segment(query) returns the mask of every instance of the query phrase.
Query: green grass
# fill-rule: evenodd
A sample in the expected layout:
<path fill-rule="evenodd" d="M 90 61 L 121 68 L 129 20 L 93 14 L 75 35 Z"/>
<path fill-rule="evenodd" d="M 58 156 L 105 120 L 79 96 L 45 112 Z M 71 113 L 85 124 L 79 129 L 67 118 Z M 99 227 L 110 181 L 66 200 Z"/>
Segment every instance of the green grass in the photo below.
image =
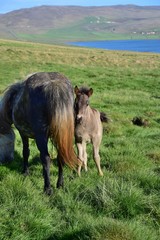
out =
<path fill-rule="evenodd" d="M 151 35 L 142 35 L 137 33 L 136 35 L 134 34 L 120 33 L 116 33 L 109 31 L 104 31 L 106 32 L 100 31 L 101 32 L 91 31 L 87 31 L 82 28 L 77 28 L 77 26 L 72 26 L 72 27 L 56 29 L 52 29 L 48 31 L 41 34 L 34 34 L 20 33 L 16 33 L 17 39 L 25 41 L 29 41 L 45 43 L 62 43 L 76 41 L 86 41 L 107 40 L 120 40 L 141 39 L 159 39 L 160 35 L 153 36 Z"/>
<path fill-rule="evenodd" d="M 104 133 L 100 151 L 102 168 L 104 173 L 104 177 L 99 177 L 94 163 L 92 159 L 92 148 L 88 145 L 88 173 L 82 172 L 81 178 L 74 174 L 66 166 L 64 170 L 65 186 L 63 190 L 56 190 L 56 184 L 58 171 L 55 160 L 56 152 L 53 146 L 49 143 L 49 151 L 53 160 L 51 167 L 51 181 L 54 192 L 52 196 L 48 197 L 43 194 L 43 185 L 42 168 L 39 158 L 39 154 L 34 141 L 30 139 L 30 148 L 31 152 L 29 161 L 31 174 L 27 177 L 22 176 L 22 142 L 16 130 L 15 159 L 12 163 L 0 166 L 0 239 L 7 240 L 57 240 L 73 239 L 86 240 L 158 240 L 160 233 L 160 177 L 160 115 L 159 111 L 160 97 L 160 54 L 109 51 L 52 45 L 5 41 L 0 40 L 1 55 L 0 64 L 0 94 L 8 85 L 25 78 L 27 74 L 39 71 L 58 71 L 69 77 L 73 85 L 87 85 L 93 88 L 94 92 L 90 100 L 92 106 L 107 114 L 111 120 L 108 124 L 104 124 Z M 134 116 L 140 116 L 149 121 L 149 127 L 139 127 L 131 123 Z"/>

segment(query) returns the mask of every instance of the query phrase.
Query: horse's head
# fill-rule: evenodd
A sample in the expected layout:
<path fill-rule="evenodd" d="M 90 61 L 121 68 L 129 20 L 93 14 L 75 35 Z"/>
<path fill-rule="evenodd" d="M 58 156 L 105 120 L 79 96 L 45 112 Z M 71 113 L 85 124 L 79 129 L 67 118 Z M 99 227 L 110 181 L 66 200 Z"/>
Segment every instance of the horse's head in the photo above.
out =
<path fill-rule="evenodd" d="M 9 162 L 13 160 L 14 156 L 14 146 L 15 136 L 14 132 L 11 128 L 6 131 L 6 129 L 4 130 L 0 125 L 0 164 Z"/>
<path fill-rule="evenodd" d="M 11 126 L 13 122 L 12 115 L 12 111 L 15 99 L 21 89 L 22 85 L 22 83 L 18 83 L 11 85 L 9 88 L 8 87 L 4 93 L 4 95 L 0 101 L 0 164 L 9 161 L 13 160 L 14 154 L 14 145 L 15 135 L 13 130 L 11 127 Z"/>
<path fill-rule="evenodd" d="M 91 88 L 81 87 L 80 90 L 77 86 L 74 88 L 75 96 L 76 94 L 74 109 L 75 107 L 76 123 L 81 123 L 83 118 L 85 115 L 87 109 L 89 105 L 89 98 L 93 93 L 93 89 Z"/>

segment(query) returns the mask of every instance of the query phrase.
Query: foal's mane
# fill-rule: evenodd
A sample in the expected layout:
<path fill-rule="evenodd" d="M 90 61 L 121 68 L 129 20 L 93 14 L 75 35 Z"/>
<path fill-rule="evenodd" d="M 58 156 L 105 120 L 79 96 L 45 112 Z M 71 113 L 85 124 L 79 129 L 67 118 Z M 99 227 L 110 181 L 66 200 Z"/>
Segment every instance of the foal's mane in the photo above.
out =
<path fill-rule="evenodd" d="M 84 94 L 87 95 L 90 89 L 90 88 L 83 86 L 79 88 L 79 90 L 80 94 Z"/>

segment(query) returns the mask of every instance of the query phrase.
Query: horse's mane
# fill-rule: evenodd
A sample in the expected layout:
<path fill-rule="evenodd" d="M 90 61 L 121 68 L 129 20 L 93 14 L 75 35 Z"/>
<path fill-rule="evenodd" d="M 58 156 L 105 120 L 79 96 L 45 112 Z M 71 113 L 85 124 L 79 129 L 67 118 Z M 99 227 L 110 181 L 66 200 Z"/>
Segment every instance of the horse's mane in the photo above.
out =
<path fill-rule="evenodd" d="M 0 121 L 2 126 L 2 122 L 7 123 L 5 124 L 10 124 L 11 126 L 12 122 L 12 118 L 11 116 L 12 112 L 12 108 L 13 102 L 15 98 L 19 92 L 22 87 L 24 83 L 25 82 L 20 82 L 16 83 L 5 89 L 4 94 L 1 100 L 0 105 Z"/>

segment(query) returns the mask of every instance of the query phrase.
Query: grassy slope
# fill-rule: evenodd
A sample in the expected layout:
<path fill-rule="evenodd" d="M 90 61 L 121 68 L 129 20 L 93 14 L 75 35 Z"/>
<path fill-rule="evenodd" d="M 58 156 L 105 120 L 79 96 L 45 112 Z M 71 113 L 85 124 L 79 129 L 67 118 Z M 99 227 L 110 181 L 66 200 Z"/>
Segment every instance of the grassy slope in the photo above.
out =
<path fill-rule="evenodd" d="M 74 85 L 87 85 L 93 87 L 94 93 L 91 99 L 91 105 L 107 113 L 113 122 L 104 125 L 104 134 L 101 149 L 101 159 L 104 177 L 99 177 L 92 159 L 90 145 L 88 149 L 89 161 L 89 170 L 87 174 L 83 173 L 81 178 L 72 175 L 69 169 L 65 168 L 65 189 L 58 191 L 55 187 L 57 176 L 57 168 L 54 160 L 51 169 L 51 179 L 54 190 L 54 195 L 50 197 L 44 196 L 42 192 L 43 186 L 42 168 L 38 158 L 38 151 L 33 140 L 30 141 L 31 148 L 30 165 L 30 175 L 25 179 L 21 174 L 22 152 L 22 143 L 16 131 L 15 161 L 10 164 L 0 167 L 0 239 L 28 240 L 33 239 L 37 240 L 52 239 L 74 239 L 140 240 L 157 240 L 160 233 L 160 211 L 159 190 L 160 182 L 159 178 L 160 168 L 160 143 L 159 139 L 160 133 L 159 93 L 160 79 L 160 55 L 152 54 L 97 50 L 91 49 L 66 47 L 4 41 L 0 41 L 1 56 L 0 63 L 0 92 L 11 83 L 24 78 L 28 73 L 39 71 L 59 71 L 69 77 Z M 135 116 L 141 116 L 149 120 L 150 126 L 145 128 L 132 125 L 131 120 Z M 55 150 L 49 145 L 50 152 L 53 159 L 57 156 Z"/>
<path fill-rule="evenodd" d="M 89 29 L 90 21 L 95 22 L 97 18 L 93 17 L 87 17 L 82 20 L 75 23 L 69 26 L 66 26 L 62 28 L 54 29 L 48 31 L 42 34 L 17 34 L 17 37 L 22 39 L 26 39 L 34 41 L 53 42 L 58 41 L 62 41 L 62 42 L 66 41 L 87 40 L 96 40 L 117 39 L 130 38 L 129 34 L 119 34 L 111 33 L 109 29 L 104 32 L 100 31 L 96 31 L 92 29 Z"/>
<path fill-rule="evenodd" d="M 139 34 L 133 35 L 135 34 L 125 34 L 106 32 L 102 32 L 88 31 L 90 32 L 80 29 L 76 29 L 76 27 L 68 27 L 70 28 L 60 29 L 56 29 L 50 30 L 43 34 L 21 34 L 23 33 L 16 34 L 16 38 L 23 41 L 30 41 L 40 43 L 54 43 L 52 44 L 61 43 L 81 41 L 89 41 L 108 40 L 128 40 L 133 39 L 131 40 L 138 39 L 159 39 L 160 35 L 155 35 L 157 36 L 152 35 L 148 36 Z"/>
<path fill-rule="evenodd" d="M 48 32 L 48 30 L 43 33 L 39 34 L 35 33 L 35 34 L 16 33 L 17 39 L 26 40 L 37 42 L 51 43 L 60 42 L 76 41 L 101 40 L 105 40 L 136 39 L 152 39 L 156 38 L 157 40 L 160 36 L 158 34 L 154 35 L 142 35 L 139 31 L 135 34 L 134 34 L 129 31 L 127 32 L 129 33 L 123 31 L 119 32 L 114 32 L 111 30 L 115 27 L 112 26 L 111 28 L 110 24 L 106 24 L 107 19 L 103 17 L 100 18 L 100 23 L 98 24 L 96 23 L 97 19 L 96 17 L 86 17 L 82 20 L 78 21 L 71 25 L 55 29 L 50 29 Z M 105 26 L 105 30 L 103 29 Z M 95 27 L 91 26 L 94 25 Z"/>

